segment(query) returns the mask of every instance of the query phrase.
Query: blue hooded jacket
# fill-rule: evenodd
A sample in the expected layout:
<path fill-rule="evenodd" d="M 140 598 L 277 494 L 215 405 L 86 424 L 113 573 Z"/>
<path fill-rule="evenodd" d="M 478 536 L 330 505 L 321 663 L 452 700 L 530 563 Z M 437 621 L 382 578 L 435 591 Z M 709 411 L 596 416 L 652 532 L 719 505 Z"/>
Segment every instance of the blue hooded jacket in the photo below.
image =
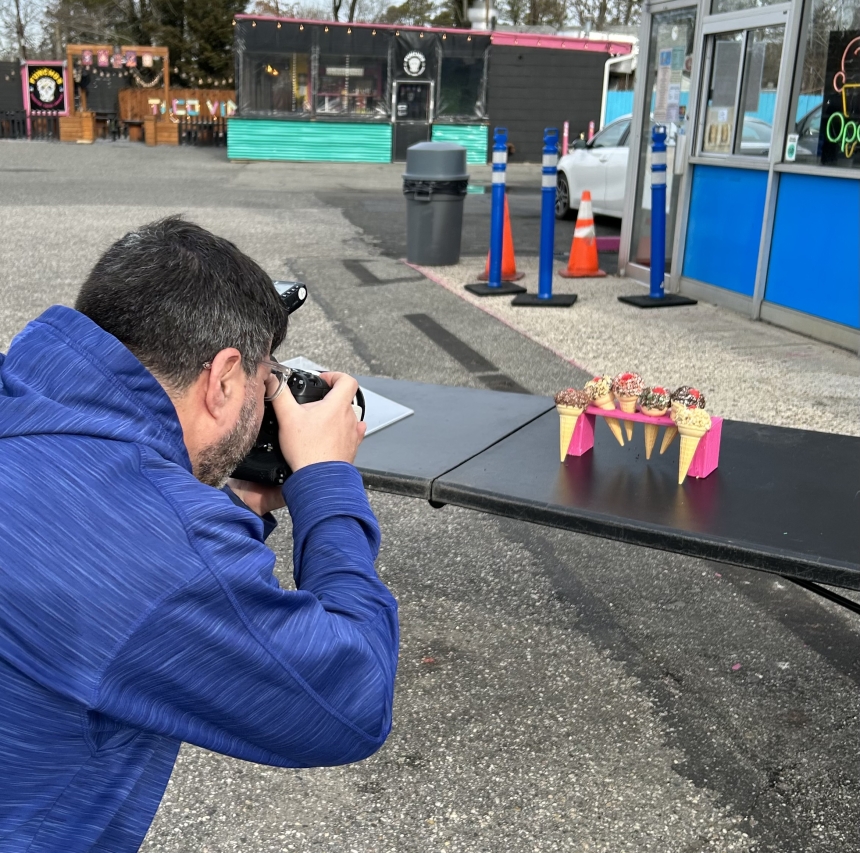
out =
<path fill-rule="evenodd" d="M 221 492 L 194 479 L 175 408 L 157 381 L 122 344 L 79 313 L 57 305 L 27 326 L 0 359 L 0 849 L 5 853 L 125 852 L 138 850 L 162 796 L 182 740 L 245 760 L 287 767 L 331 765 L 361 760 L 380 748 L 390 729 L 398 639 L 396 603 L 373 569 L 380 535 L 356 468 L 344 463 L 321 463 L 297 471 L 283 489 L 293 522 L 295 590 L 283 590 L 271 572 L 276 558 L 263 542 L 264 522 Z"/>

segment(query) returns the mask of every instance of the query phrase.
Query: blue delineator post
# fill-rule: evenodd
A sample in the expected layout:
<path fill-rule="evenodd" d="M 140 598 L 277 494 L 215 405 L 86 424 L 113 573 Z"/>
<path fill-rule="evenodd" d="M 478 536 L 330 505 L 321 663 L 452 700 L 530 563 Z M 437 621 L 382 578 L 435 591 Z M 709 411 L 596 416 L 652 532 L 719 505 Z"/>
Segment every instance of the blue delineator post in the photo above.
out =
<path fill-rule="evenodd" d="M 501 126 L 494 129 L 493 152 L 489 266 L 488 283 L 468 284 L 464 287 L 474 294 L 482 296 L 525 293 L 525 288 L 518 285 L 502 281 L 502 272 L 507 153 L 507 130 Z"/>
<path fill-rule="evenodd" d="M 538 306 L 569 307 L 577 300 L 577 294 L 565 294 L 553 296 L 552 285 L 554 253 L 555 216 L 559 133 L 557 128 L 545 128 L 542 161 L 541 207 L 541 220 L 538 292 L 536 296 L 529 294 L 522 294 L 514 298 L 511 305 L 522 306 Z"/>
<path fill-rule="evenodd" d="M 666 127 L 661 125 L 655 125 L 652 131 L 651 200 L 652 223 L 651 230 L 650 298 L 655 299 L 662 299 L 664 295 L 666 223 L 666 171 L 667 167 L 666 142 Z"/>
<path fill-rule="evenodd" d="M 544 132 L 544 145 L 542 155 L 542 197 L 538 296 L 542 299 L 550 299 L 552 295 L 552 282 L 555 228 L 555 209 L 559 136 L 557 128 L 546 128 Z"/>
<path fill-rule="evenodd" d="M 500 288 L 502 284 L 501 278 L 504 223 L 504 207 L 506 187 L 507 145 L 507 130 L 503 128 L 495 128 L 494 135 L 492 173 L 492 196 L 490 242 L 490 264 L 488 286 L 492 288 Z"/>
<path fill-rule="evenodd" d="M 651 252 L 649 295 L 618 296 L 619 301 L 641 308 L 672 307 L 696 304 L 696 300 L 673 293 L 666 294 L 664 290 L 665 268 L 667 179 L 667 164 L 666 127 L 662 125 L 655 125 L 652 130 L 651 203 Z"/>

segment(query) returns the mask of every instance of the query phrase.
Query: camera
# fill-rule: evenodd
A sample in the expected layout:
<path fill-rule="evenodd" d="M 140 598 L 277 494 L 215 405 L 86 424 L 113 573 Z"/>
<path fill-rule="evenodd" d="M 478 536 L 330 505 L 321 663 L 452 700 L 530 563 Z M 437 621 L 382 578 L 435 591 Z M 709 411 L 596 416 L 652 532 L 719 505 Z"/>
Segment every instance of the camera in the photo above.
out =
<path fill-rule="evenodd" d="M 281 451 L 278 436 L 278 423 L 272 403 L 266 401 L 261 427 L 253 448 L 232 473 L 231 477 L 268 485 L 282 485 L 292 472 Z M 283 368 L 287 374 L 286 387 L 300 405 L 323 399 L 331 388 L 318 374 L 293 368 Z M 299 282 L 287 282 L 275 281 L 274 285 L 290 313 L 303 305 L 307 297 L 307 287 Z M 359 388 L 352 404 L 358 420 L 364 420 L 365 408 L 364 396 Z"/>

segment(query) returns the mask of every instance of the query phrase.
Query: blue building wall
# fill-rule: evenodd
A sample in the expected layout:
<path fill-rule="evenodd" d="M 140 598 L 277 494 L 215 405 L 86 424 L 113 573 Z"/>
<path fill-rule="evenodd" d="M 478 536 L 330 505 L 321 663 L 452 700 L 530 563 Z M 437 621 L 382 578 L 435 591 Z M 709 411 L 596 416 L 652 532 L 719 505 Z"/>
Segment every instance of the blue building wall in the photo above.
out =
<path fill-rule="evenodd" d="M 633 91 L 608 91 L 607 96 L 605 124 L 622 115 L 632 113 L 633 109 Z M 775 112 L 776 92 L 765 91 L 760 94 L 757 112 L 746 114 L 772 124 Z M 818 95 L 801 95 L 799 99 L 796 114 L 797 121 L 822 102 L 822 97 Z M 689 99 L 689 92 L 681 92 L 681 105 L 686 107 Z M 651 109 L 652 113 L 654 106 L 654 96 L 652 96 Z"/>
<path fill-rule="evenodd" d="M 764 211 L 768 172 L 711 166 L 694 166 L 683 271 L 683 276 L 748 296 L 753 296 Z"/>
<path fill-rule="evenodd" d="M 860 328 L 860 189 L 860 181 L 835 178 L 783 173 L 780 178 L 765 298 L 769 302 L 854 328 Z"/>

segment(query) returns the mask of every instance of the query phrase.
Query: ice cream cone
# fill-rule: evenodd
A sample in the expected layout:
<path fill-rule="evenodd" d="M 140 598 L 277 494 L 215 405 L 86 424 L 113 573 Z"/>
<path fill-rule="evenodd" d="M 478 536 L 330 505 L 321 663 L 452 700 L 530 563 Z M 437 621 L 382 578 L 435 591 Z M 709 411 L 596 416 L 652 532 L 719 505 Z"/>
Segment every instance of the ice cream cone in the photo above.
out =
<path fill-rule="evenodd" d="M 646 459 L 649 460 L 655 444 L 659 429 L 659 424 L 645 423 L 644 428 Z"/>
<path fill-rule="evenodd" d="M 682 484 L 686 476 L 688 471 L 697 447 L 703 435 L 707 432 L 707 428 L 695 428 L 687 426 L 682 426 L 677 428 L 681 431 L 679 465 L 679 474 L 678 483 Z"/>
<path fill-rule="evenodd" d="M 577 421 L 583 410 L 579 408 L 567 406 L 557 405 L 556 407 L 560 417 L 560 460 L 563 462 L 566 456 Z"/>
<path fill-rule="evenodd" d="M 637 396 L 620 396 L 618 397 L 621 410 L 627 414 L 635 413 L 636 409 Z M 632 440 L 634 428 L 634 422 L 630 421 L 626 421 L 624 423 L 628 441 Z"/>
<path fill-rule="evenodd" d="M 624 443 L 620 422 L 616 419 L 612 418 L 604 418 L 606 424 L 612 432 L 619 444 L 623 447 Z M 600 408 L 606 410 L 616 410 L 611 398 L 601 398 L 593 402 Z"/>
<path fill-rule="evenodd" d="M 664 433 L 660 451 L 661 456 L 665 452 L 672 443 L 678 432 L 678 428 L 675 426 L 667 426 Z"/>

